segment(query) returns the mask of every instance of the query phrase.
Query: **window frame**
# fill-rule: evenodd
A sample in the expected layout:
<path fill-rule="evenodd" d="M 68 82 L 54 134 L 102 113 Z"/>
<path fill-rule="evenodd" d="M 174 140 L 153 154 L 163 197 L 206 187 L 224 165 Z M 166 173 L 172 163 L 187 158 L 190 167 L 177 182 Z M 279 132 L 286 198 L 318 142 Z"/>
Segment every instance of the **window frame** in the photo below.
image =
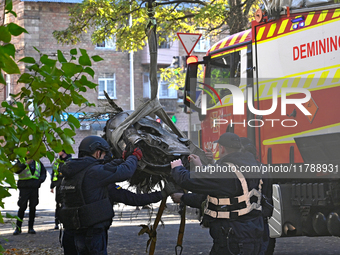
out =
<path fill-rule="evenodd" d="M 108 77 L 99 77 L 98 80 L 98 94 L 97 98 L 100 99 L 106 99 L 105 95 L 100 95 L 100 87 L 99 85 L 100 81 L 104 81 L 104 89 L 107 93 L 108 92 L 107 87 L 107 81 L 113 81 L 113 92 L 114 96 L 109 95 L 111 99 L 117 99 L 116 86 L 116 76 L 114 72 L 112 78 Z"/>
<path fill-rule="evenodd" d="M 104 46 L 99 46 L 99 43 L 96 43 L 96 49 L 108 50 L 112 50 L 116 51 L 116 37 L 114 36 L 111 38 L 106 39 L 101 43 L 104 43 Z M 111 40 L 113 45 L 115 46 L 111 47 L 110 47 L 106 45 L 110 43 L 108 43 L 109 41 L 110 40 Z"/>
<path fill-rule="evenodd" d="M 201 38 L 199 40 L 194 48 L 193 52 L 202 52 L 206 53 L 210 47 L 210 39 L 208 38 L 202 34 Z M 202 48 L 203 46 L 203 50 Z"/>
<path fill-rule="evenodd" d="M 178 95 L 177 90 L 173 89 L 174 88 L 169 88 L 169 84 L 170 83 L 166 82 L 163 83 L 167 83 L 168 87 L 167 88 L 168 92 L 168 96 L 164 96 L 160 95 L 160 92 L 162 88 L 162 81 L 159 73 L 157 74 L 158 86 L 158 92 L 157 97 L 160 99 L 177 99 L 178 97 Z M 144 72 L 143 75 L 143 97 L 146 98 L 151 98 L 151 90 L 150 77 L 148 72 Z M 144 93 L 146 84 L 148 84 L 148 95 L 144 95 L 146 94 Z M 171 96 L 171 91 L 168 90 L 175 90 L 175 92 L 173 96 Z M 145 77 L 146 75 L 148 78 L 148 83 L 146 83 L 144 79 Z M 170 97 L 169 95 L 170 93 Z"/>

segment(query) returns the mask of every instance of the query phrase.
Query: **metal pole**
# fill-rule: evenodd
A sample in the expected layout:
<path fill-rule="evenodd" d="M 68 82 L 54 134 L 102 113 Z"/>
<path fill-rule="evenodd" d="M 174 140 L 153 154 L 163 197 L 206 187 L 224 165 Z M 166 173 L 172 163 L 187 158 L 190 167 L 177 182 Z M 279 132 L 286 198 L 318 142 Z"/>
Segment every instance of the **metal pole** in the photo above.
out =
<path fill-rule="evenodd" d="M 186 138 L 191 139 L 191 109 L 189 109 L 188 116 L 188 137 Z"/>
<path fill-rule="evenodd" d="M 134 102 L 134 68 L 133 63 L 134 59 L 133 54 L 133 50 L 131 50 L 129 54 L 130 66 L 130 110 L 134 110 L 135 107 Z M 132 27 L 132 16 L 130 13 L 129 20 L 129 26 Z"/>

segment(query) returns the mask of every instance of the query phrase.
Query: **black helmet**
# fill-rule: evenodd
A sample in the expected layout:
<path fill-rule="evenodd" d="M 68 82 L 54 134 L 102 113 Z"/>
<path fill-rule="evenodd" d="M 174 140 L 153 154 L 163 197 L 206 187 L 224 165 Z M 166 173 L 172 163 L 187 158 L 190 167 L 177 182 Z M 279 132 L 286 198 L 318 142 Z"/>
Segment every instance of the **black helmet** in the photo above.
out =
<path fill-rule="evenodd" d="M 90 154 L 91 155 L 97 150 L 108 152 L 110 151 L 110 147 L 106 140 L 98 136 L 88 136 L 82 140 L 79 146 L 79 153 L 81 152 L 85 152 Z"/>

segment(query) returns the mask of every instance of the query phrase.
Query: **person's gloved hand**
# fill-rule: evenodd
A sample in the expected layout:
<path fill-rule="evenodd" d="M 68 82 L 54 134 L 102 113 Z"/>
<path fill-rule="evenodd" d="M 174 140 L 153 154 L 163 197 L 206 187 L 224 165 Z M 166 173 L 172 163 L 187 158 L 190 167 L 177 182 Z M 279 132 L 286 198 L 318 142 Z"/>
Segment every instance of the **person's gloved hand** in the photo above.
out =
<path fill-rule="evenodd" d="M 126 160 L 128 152 L 126 151 L 128 150 L 124 150 L 122 154 L 122 158 L 125 160 Z"/>
<path fill-rule="evenodd" d="M 142 150 L 141 149 L 137 147 L 138 148 L 135 148 L 132 154 L 132 155 L 136 156 L 138 160 L 141 160 L 143 156 Z"/>
<path fill-rule="evenodd" d="M 194 164 L 194 166 L 202 166 L 201 160 L 200 159 L 197 155 L 193 154 L 191 154 L 190 156 L 189 154 L 188 160 L 189 158 L 189 162 Z"/>
<path fill-rule="evenodd" d="M 181 159 L 176 159 L 178 160 L 171 161 L 171 167 L 172 169 L 178 166 L 183 166 Z"/>
<path fill-rule="evenodd" d="M 133 153 L 134 146 L 133 148 L 133 146 L 130 142 L 128 142 L 125 148 L 125 149 L 122 154 L 122 158 L 125 160 L 127 160 L 125 159 Z"/>
<path fill-rule="evenodd" d="M 165 186 L 161 192 L 161 193 L 163 197 L 164 198 L 165 198 L 170 195 L 176 192 L 179 189 L 176 189 L 175 184 L 172 182 L 167 182 Z"/>
<path fill-rule="evenodd" d="M 172 201 L 175 203 L 181 203 L 181 199 L 184 194 L 185 193 L 175 193 L 171 194 Z"/>
<path fill-rule="evenodd" d="M 206 158 L 207 156 L 208 162 L 209 164 L 213 164 L 214 162 L 213 153 L 210 149 L 206 149 L 205 154 Z"/>

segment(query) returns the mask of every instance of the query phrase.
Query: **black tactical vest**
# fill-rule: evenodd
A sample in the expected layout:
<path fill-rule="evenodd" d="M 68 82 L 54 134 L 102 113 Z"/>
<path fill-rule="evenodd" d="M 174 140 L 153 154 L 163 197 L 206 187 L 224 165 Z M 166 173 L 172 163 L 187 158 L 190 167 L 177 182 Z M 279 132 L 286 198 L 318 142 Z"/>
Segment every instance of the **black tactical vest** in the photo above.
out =
<path fill-rule="evenodd" d="M 75 230 L 84 229 L 92 227 L 96 224 L 106 221 L 111 221 L 114 215 L 113 207 L 109 200 L 108 195 L 103 199 L 90 204 L 86 204 L 83 195 L 82 190 L 82 186 L 84 178 L 87 172 L 93 165 L 93 164 L 88 167 L 82 171 L 71 177 L 64 178 L 61 184 L 60 188 L 63 200 L 62 207 L 60 211 L 60 221 L 62 222 L 65 229 L 71 229 Z"/>

